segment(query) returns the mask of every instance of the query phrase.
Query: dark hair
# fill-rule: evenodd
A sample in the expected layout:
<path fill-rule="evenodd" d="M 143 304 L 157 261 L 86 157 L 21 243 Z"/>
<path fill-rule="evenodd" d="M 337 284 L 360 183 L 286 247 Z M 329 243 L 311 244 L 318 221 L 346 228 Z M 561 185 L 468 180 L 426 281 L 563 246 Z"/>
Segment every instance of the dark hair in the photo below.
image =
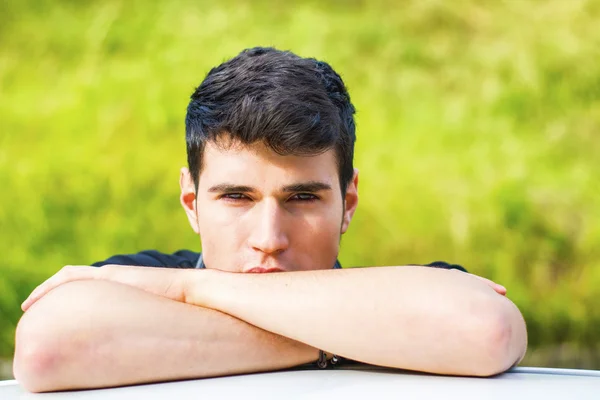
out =
<path fill-rule="evenodd" d="M 243 144 L 251 144 L 261 141 L 274 151 L 283 155 L 315 155 L 331 149 L 335 149 L 339 171 L 340 186 L 344 195 L 353 175 L 353 159 L 355 136 L 354 108 L 342 79 L 327 63 L 311 58 L 302 58 L 288 51 L 280 51 L 273 48 L 258 47 L 245 50 L 232 59 L 212 69 L 191 97 L 186 116 L 186 138 L 188 166 L 197 190 L 204 148 L 207 141 L 216 141 L 222 133 Z"/>

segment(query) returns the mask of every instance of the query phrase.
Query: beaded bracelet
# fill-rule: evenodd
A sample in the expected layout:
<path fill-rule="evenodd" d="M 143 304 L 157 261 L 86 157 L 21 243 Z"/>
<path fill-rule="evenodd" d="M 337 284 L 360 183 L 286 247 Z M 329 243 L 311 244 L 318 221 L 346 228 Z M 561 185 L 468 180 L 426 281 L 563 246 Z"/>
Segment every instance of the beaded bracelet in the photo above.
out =
<path fill-rule="evenodd" d="M 317 366 L 321 369 L 326 369 L 328 366 L 328 362 L 326 353 L 320 349 L 319 354 L 319 358 L 317 362 Z M 334 354 L 331 358 L 330 363 L 332 366 L 337 364 L 339 362 L 339 358 L 338 356 Z"/>

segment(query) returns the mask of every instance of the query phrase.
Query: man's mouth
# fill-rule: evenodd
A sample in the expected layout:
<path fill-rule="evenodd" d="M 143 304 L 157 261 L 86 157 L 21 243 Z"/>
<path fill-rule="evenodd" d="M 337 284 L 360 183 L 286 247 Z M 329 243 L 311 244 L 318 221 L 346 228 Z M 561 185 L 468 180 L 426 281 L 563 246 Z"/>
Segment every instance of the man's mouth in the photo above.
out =
<path fill-rule="evenodd" d="M 245 273 L 267 273 L 280 272 L 284 272 L 284 270 L 280 268 L 267 268 L 259 267 L 255 267 L 248 270 L 242 271 Z"/>

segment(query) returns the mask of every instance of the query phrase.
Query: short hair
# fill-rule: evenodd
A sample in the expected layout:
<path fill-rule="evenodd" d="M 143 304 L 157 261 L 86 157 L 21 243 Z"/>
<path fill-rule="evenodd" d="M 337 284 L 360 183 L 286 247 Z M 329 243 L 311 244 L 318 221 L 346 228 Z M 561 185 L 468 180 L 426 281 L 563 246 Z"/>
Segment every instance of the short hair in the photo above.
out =
<path fill-rule="evenodd" d="M 223 133 L 243 144 L 263 143 L 279 155 L 317 155 L 331 149 L 335 150 L 341 190 L 343 196 L 353 176 L 353 161 L 355 134 L 354 107 L 341 77 L 325 62 L 310 58 L 302 58 L 289 51 L 282 51 L 272 48 L 257 47 L 244 50 L 237 56 L 210 70 L 200 86 L 195 89 L 187 109 L 186 121 L 186 138 L 188 166 L 197 191 L 205 145 L 208 141 L 216 142 Z"/>

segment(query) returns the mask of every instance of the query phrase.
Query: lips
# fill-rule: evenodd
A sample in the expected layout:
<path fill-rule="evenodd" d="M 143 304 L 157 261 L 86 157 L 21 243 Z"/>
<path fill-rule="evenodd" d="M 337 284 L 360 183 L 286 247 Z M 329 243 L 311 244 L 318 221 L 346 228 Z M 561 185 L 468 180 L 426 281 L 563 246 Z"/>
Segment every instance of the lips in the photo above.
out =
<path fill-rule="evenodd" d="M 267 268 L 259 267 L 255 267 L 251 269 L 243 272 L 248 273 L 267 273 L 280 272 L 284 272 L 284 270 L 280 268 Z"/>

